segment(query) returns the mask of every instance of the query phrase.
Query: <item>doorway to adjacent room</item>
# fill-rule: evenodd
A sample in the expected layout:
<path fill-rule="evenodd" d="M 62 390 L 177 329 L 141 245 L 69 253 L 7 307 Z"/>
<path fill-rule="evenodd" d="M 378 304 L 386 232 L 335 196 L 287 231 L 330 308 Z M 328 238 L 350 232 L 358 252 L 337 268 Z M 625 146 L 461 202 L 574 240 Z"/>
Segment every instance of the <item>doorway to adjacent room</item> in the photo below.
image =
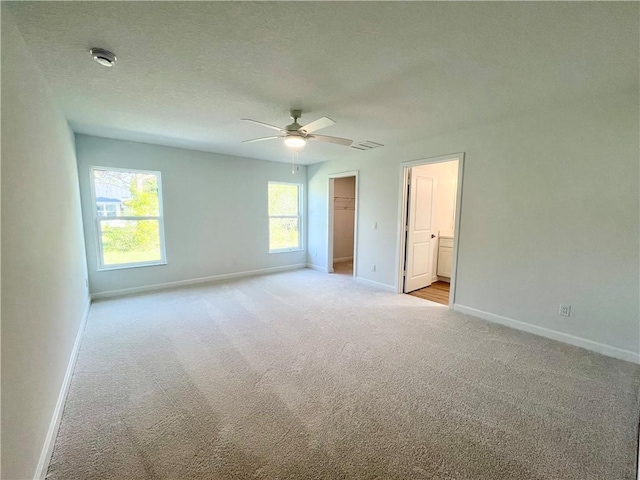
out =
<path fill-rule="evenodd" d="M 405 293 L 445 305 L 453 305 L 457 253 L 463 154 L 456 154 L 403 164 L 402 169 L 403 186 L 401 204 L 401 220 L 398 292 Z"/>

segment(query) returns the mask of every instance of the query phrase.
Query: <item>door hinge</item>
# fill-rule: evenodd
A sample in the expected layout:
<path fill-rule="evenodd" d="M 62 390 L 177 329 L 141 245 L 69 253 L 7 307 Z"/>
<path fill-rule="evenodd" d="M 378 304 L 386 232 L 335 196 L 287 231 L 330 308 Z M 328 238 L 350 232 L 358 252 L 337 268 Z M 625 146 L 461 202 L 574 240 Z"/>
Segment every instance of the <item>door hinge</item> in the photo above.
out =
<path fill-rule="evenodd" d="M 403 272 L 403 277 L 406 277 L 407 273 L 407 272 L 405 269 Z"/>

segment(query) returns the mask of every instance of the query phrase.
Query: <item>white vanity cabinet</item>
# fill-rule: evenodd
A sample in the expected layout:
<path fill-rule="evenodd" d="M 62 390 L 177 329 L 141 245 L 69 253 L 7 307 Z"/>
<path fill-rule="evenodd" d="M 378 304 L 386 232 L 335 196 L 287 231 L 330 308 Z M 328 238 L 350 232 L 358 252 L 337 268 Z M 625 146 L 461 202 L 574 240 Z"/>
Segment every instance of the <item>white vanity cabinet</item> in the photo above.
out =
<path fill-rule="evenodd" d="M 451 276 L 453 253 L 453 237 L 449 236 L 440 236 L 439 241 L 437 268 L 437 274 L 438 276 L 450 278 Z"/>

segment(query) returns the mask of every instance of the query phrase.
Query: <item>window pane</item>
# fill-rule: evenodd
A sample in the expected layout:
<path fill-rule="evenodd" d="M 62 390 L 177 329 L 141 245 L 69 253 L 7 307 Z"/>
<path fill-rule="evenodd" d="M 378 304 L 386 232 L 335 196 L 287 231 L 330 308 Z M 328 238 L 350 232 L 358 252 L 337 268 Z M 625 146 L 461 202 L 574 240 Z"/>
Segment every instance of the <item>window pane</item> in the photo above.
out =
<path fill-rule="evenodd" d="M 159 216 L 158 188 L 158 176 L 152 173 L 116 171 L 110 170 L 96 170 L 94 172 L 94 182 L 97 213 L 99 217 L 110 216 Z"/>
<path fill-rule="evenodd" d="M 100 224 L 102 240 L 104 265 L 113 265 L 157 261 L 162 260 L 160 245 L 159 220 L 101 220 Z"/>
<path fill-rule="evenodd" d="M 279 184 L 269 183 L 268 188 L 269 215 L 298 215 L 299 201 L 299 185 Z"/>
<path fill-rule="evenodd" d="M 269 218 L 270 226 L 270 250 L 293 248 L 300 248 L 299 235 L 299 218 Z"/>

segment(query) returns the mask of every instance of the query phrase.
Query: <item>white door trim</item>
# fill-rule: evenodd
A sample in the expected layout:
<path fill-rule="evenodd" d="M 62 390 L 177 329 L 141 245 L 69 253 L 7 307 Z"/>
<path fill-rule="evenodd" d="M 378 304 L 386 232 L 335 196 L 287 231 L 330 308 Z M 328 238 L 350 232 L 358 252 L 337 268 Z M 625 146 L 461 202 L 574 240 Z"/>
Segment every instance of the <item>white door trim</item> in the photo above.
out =
<path fill-rule="evenodd" d="M 405 235 L 405 226 L 407 211 L 407 192 L 409 168 L 417 166 L 458 160 L 458 172 L 457 189 L 455 211 L 456 212 L 453 249 L 453 257 L 449 301 L 449 309 L 453 308 L 455 297 L 457 278 L 458 248 L 460 235 L 461 213 L 461 209 L 463 186 L 464 160 L 464 152 L 441 156 L 404 162 L 400 164 L 400 178 L 399 182 L 400 188 L 397 239 L 397 256 L 396 260 L 397 270 L 396 293 L 403 293 L 405 251 L 406 244 Z"/>
<path fill-rule="evenodd" d="M 354 234 L 353 257 L 353 276 L 355 280 L 357 269 L 357 245 L 358 223 L 359 178 L 359 170 L 328 174 L 328 224 L 327 230 L 328 234 L 327 243 L 327 273 L 333 273 L 333 236 L 334 230 L 333 215 L 334 205 L 333 184 L 332 180 L 336 178 L 355 177 Z"/>

